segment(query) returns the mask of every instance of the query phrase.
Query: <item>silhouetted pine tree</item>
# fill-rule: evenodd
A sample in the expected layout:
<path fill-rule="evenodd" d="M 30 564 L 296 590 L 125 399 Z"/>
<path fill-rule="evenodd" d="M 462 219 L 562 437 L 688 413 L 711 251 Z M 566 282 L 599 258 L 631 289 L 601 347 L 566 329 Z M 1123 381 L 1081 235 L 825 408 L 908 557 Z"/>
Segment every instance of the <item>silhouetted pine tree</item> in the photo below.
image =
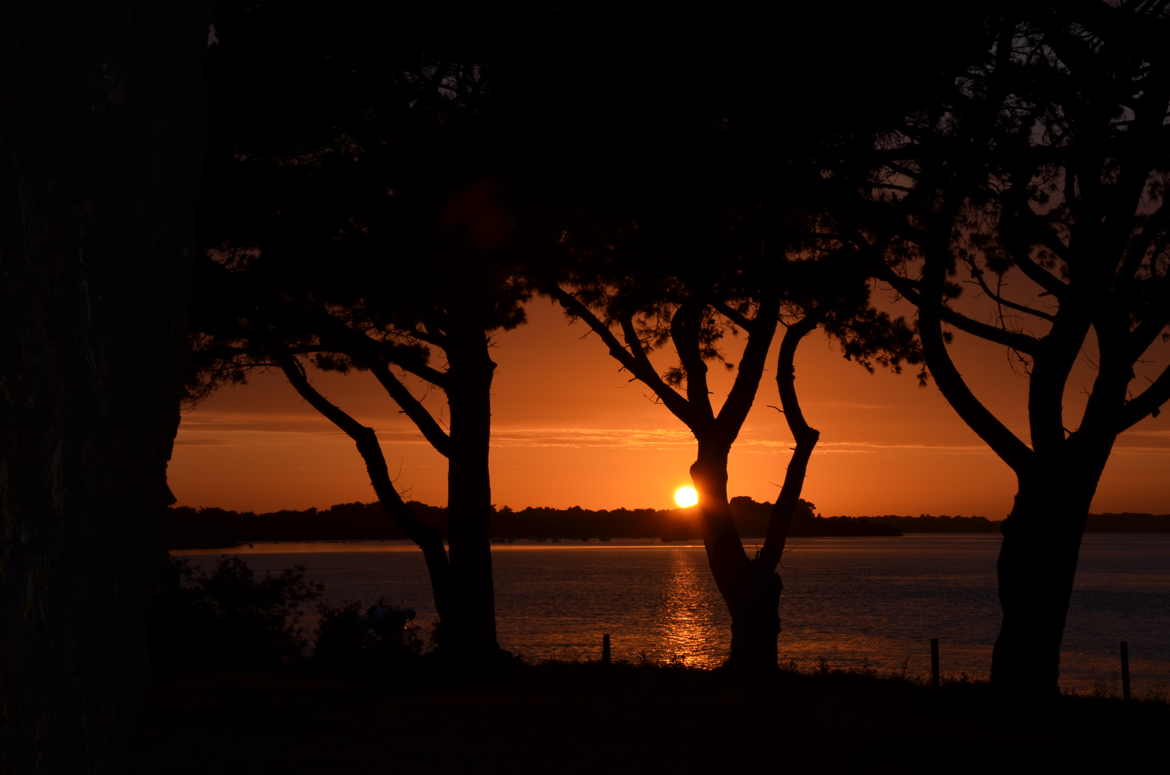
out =
<path fill-rule="evenodd" d="M 211 258 L 201 266 L 200 350 L 204 369 L 196 393 L 257 367 L 276 367 L 308 403 L 354 440 L 382 506 L 424 552 L 441 623 L 439 644 L 446 653 L 477 658 L 497 651 L 490 548 L 491 491 L 488 465 L 491 387 L 495 365 L 488 350 L 493 334 L 522 324 L 525 289 L 507 260 L 513 224 L 502 202 L 494 159 L 481 147 L 489 75 L 483 66 L 385 57 L 382 45 L 348 25 L 320 28 L 310 20 L 283 17 L 290 12 L 280 8 L 246 11 L 221 30 L 222 47 L 231 50 L 217 72 L 215 188 L 225 196 L 206 233 Z M 448 459 L 448 545 L 437 527 L 416 518 L 393 485 L 376 433 L 312 386 L 306 363 L 325 370 L 369 372 L 436 451 Z M 420 394 L 435 389 L 446 399 L 446 428 Z"/>
<path fill-rule="evenodd" d="M 1170 160 L 1170 60 L 1170 10 L 1165 2 L 1045 3 L 990 19 L 985 52 L 945 91 L 929 99 L 876 148 L 881 162 L 866 185 L 872 207 L 857 220 L 856 243 L 884 259 L 880 270 L 891 285 L 918 307 L 918 326 L 931 376 L 955 411 L 1012 470 L 1018 482 L 1015 503 L 1004 524 L 998 574 L 1003 620 L 993 655 L 992 682 L 1021 692 L 1056 691 L 1061 644 L 1085 521 L 1102 472 L 1121 433 L 1157 413 L 1170 396 L 1170 377 L 1164 343 L 1170 316 L 1170 210 L 1165 202 Z M 951 356 L 952 336 L 972 337 L 1004 347 L 1027 377 L 1028 442 L 1021 438 L 976 395 Z M 1084 365 L 1092 372 L 1079 422 L 1065 415 L 1065 403 Z M 960 296 L 963 286 L 972 287 L 986 310 Z"/>

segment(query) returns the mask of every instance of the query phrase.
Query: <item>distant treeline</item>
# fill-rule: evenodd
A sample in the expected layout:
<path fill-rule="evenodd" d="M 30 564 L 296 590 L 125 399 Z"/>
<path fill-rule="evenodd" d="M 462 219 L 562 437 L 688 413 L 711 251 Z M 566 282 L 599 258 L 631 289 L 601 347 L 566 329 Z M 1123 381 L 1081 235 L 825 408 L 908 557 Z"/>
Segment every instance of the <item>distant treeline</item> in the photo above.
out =
<path fill-rule="evenodd" d="M 386 516 L 378 503 L 346 503 L 326 509 L 288 510 L 260 514 L 215 508 L 195 509 L 187 507 L 171 508 L 166 534 L 169 548 L 211 548 L 261 541 L 302 541 L 352 539 L 403 539 L 407 536 Z M 604 510 L 536 508 L 516 510 L 505 507 L 496 510 L 492 528 L 494 540 L 567 540 L 652 538 L 669 541 L 702 539 L 696 513 L 683 510 L 625 509 Z M 803 502 L 792 523 L 791 536 L 900 535 L 900 529 L 879 522 L 843 517 L 823 518 L 816 516 L 811 503 Z M 744 538 L 764 537 L 771 505 L 740 496 L 730 502 L 737 527 Z M 446 532 L 446 509 L 412 501 L 408 505 L 418 518 Z"/>
<path fill-rule="evenodd" d="M 897 529 L 903 533 L 955 533 L 998 532 L 1000 523 L 983 517 L 971 516 L 928 515 L 923 514 L 918 516 L 887 515 L 858 517 L 833 517 L 828 519 L 849 519 L 868 522 Z M 1107 513 L 1089 515 L 1086 530 L 1091 532 L 1143 533 L 1160 532 L 1170 532 L 1170 514 L 1156 515 L 1145 513 Z"/>
<path fill-rule="evenodd" d="M 325 509 L 287 510 L 259 514 L 212 508 L 172 507 L 165 531 L 171 549 L 224 547 L 260 541 L 389 540 L 406 538 L 375 503 L 345 503 Z M 605 510 L 534 508 L 515 510 L 504 507 L 495 512 L 492 536 L 498 540 L 599 540 L 647 538 L 669 541 L 702 539 L 696 515 L 683 510 L 624 509 Z M 997 531 L 998 523 L 983 517 L 922 515 L 916 516 L 821 517 L 810 503 L 803 501 L 789 534 L 798 537 L 829 536 L 896 536 L 906 533 L 977 533 Z M 1091 515 L 1087 530 L 1101 532 L 1170 532 L 1170 515 L 1128 514 Z M 740 535 L 751 539 L 764 537 L 771 504 L 756 502 L 746 497 L 735 497 L 730 503 Z M 411 501 L 408 506 L 424 521 L 445 530 L 446 509 Z"/>

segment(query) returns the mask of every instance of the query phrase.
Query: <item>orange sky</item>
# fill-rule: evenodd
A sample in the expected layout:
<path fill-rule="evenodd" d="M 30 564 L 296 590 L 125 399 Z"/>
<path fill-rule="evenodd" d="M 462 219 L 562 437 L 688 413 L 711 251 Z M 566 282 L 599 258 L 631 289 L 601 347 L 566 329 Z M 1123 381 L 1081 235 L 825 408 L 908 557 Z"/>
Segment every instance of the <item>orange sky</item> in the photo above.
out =
<path fill-rule="evenodd" d="M 529 324 L 496 339 L 492 460 L 493 500 L 498 506 L 672 507 L 672 490 L 685 482 L 695 448 L 690 433 L 637 382 L 630 382 L 583 323 L 571 325 L 552 303 L 539 298 L 529 306 Z M 804 490 L 822 514 L 977 514 L 999 519 L 1010 507 L 1014 483 L 1009 471 L 956 416 L 933 386 L 920 389 L 913 374 L 868 373 L 841 357 L 819 332 L 803 342 L 797 359 L 798 385 L 807 419 L 822 432 Z M 247 386 L 225 388 L 185 413 L 169 474 L 180 504 L 262 511 L 374 500 L 364 469 L 350 440 L 305 404 L 279 373 L 257 374 Z M 429 448 L 368 374 L 312 374 L 316 386 L 380 434 L 393 478 L 405 497 L 444 505 L 446 462 Z M 1170 417 L 1144 421 L 1122 437 L 1101 483 L 1093 510 L 1170 512 Z M 730 492 L 765 500 L 776 498 L 791 442 L 782 416 L 768 406 L 777 404 L 773 354 L 758 399 L 732 454 Z M 1025 379 L 999 346 L 959 339 L 955 358 L 977 393 L 1019 433 L 1023 429 Z M 1067 404 L 1072 411 L 1089 383 L 1085 369 L 1070 383 Z M 712 389 L 725 389 L 731 380 L 712 367 Z M 437 394 L 427 404 L 441 410 Z"/>

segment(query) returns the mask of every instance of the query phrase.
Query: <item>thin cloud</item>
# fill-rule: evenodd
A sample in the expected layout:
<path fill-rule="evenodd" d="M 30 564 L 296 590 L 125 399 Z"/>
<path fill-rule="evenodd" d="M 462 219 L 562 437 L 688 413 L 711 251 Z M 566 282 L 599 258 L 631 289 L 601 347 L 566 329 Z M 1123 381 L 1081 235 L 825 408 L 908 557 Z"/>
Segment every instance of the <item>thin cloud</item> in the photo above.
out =
<path fill-rule="evenodd" d="M 194 414 L 184 417 L 180 429 L 180 433 L 225 433 L 248 432 L 277 433 L 317 433 L 338 431 L 334 426 L 322 418 L 309 415 L 253 415 L 230 413 L 232 414 Z"/>
<path fill-rule="evenodd" d="M 492 448 L 525 448 L 678 450 L 694 448 L 695 440 L 689 430 L 660 428 L 553 426 L 520 427 L 497 425 L 492 432 Z M 296 435 L 344 438 L 342 432 L 328 422 L 310 415 L 275 415 L 205 414 L 185 418 L 177 444 L 199 446 L 225 445 L 245 438 L 254 442 L 270 442 Z M 817 454 L 874 454 L 886 451 L 917 451 L 944 454 L 988 453 L 986 446 L 864 441 L 824 441 L 817 446 Z M 415 428 L 405 420 L 371 423 L 383 444 L 428 445 Z M 792 439 L 760 437 L 759 432 L 747 429 L 736 444 L 735 451 L 764 454 L 787 453 L 794 445 Z"/>
<path fill-rule="evenodd" d="M 846 401 L 842 400 L 829 400 L 825 401 L 815 401 L 801 402 L 811 408 L 821 408 L 874 411 L 883 410 L 892 410 L 894 405 Z"/>
<path fill-rule="evenodd" d="M 200 437 L 192 438 L 185 436 L 179 436 L 174 443 L 177 446 L 223 446 L 231 443 L 229 440 L 223 438 L 209 437 Z"/>
<path fill-rule="evenodd" d="M 515 428 L 501 427 L 493 430 L 492 439 L 493 446 L 540 448 L 556 447 L 565 448 L 674 448 L 693 446 L 694 438 L 689 431 L 672 429 L 547 427 L 529 428 Z"/>
<path fill-rule="evenodd" d="M 1170 442 L 1170 429 L 1163 430 L 1135 430 L 1127 431 L 1126 435 L 1131 436 L 1139 436 L 1158 439 L 1164 439 Z"/>
<path fill-rule="evenodd" d="M 696 441 L 688 430 L 659 428 L 547 426 L 517 427 L 498 425 L 493 430 L 491 447 L 499 449 L 608 449 L 667 450 L 692 449 Z M 311 415 L 248 415 L 239 413 L 192 414 L 184 419 L 176 444 L 182 446 L 225 446 L 246 440 L 252 443 L 288 443 L 297 435 L 318 437 L 318 441 L 346 438 L 341 431 L 325 420 Z M 991 451 L 983 444 L 939 444 L 935 443 L 838 440 L 818 443 L 816 455 L 879 454 L 889 452 L 953 455 L 986 455 Z M 1170 455 L 1170 430 L 1131 431 L 1130 436 L 1142 437 L 1147 443 L 1126 443 L 1124 437 L 1115 448 L 1115 455 Z M 383 444 L 430 446 L 406 419 L 388 420 L 371 422 Z M 758 431 L 747 429 L 736 444 L 735 451 L 751 454 L 787 454 L 795 444 L 789 437 L 760 437 Z"/>
<path fill-rule="evenodd" d="M 338 438 L 347 438 L 341 430 L 323 418 L 312 415 L 251 415 L 239 413 L 206 413 L 192 415 L 184 418 L 176 441 L 176 445 L 195 446 L 227 445 L 245 440 L 252 443 L 295 443 L 295 437 L 315 437 L 315 443 Z M 392 424 L 373 423 L 374 427 L 383 443 L 411 444 L 428 444 L 407 420 Z"/>
<path fill-rule="evenodd" d="M 988 447 L 981 445 L 913 443 L 899 442 L 848 441 L 820 442 L 816 448 L 815 455 L 828 454 L 876 454 L 889 451 L 908 452 L 928 452 L 934 454 L 980 454 L 989 452 Z M 736 446 L 774 450 L 778 448 L 790 449 L 794 447 L 794 442 L 790 440 L 747 440 Z"/>

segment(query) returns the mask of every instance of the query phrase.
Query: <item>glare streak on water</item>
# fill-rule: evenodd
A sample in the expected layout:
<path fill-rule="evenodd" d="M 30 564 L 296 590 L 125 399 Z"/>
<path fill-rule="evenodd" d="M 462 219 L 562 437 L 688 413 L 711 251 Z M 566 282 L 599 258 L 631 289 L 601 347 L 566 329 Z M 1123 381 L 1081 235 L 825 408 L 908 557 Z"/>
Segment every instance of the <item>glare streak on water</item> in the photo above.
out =
<path fill-rule="evenodd" d="M 998 535 L 911 535 L 899 538 L 811 538 L 790 540 L 783 563 L 781 659 L 809 671 L 823 660 L 833 668 L 864 669 L 922 677 L 929 672 L 929 638 L 940 637 L 944 677 L 986 679 L 999 618 L 994 572 Z M 500 543 L 493 548 L 500 642 L 504 647 L 531 659 L 597 659 L 602 633 L 611 633 L 615 659 L 675 660 L 696 667 L 715 667 L 725 657 L 729 638 L 728 616 L 709 573 L 702 545 L 624 542 Z M 1086 535 L 1064 643 L 1062 683 L 1067 690 L 1119 693 L 1118 641 L 1129 640 L 1134 687 L 1137 695 L 1170 694 L 1170 535 Z M 239 554 L 258 572 L 304 565 L 312 578 L 325 583 L 328 603 L 385 598 L 416 610 L 425 632 L 435 617 L 422 557 L 410 543 L 356 542 L 266 543 L 237 549 L 176 553 L 208 568 L 223 554 Z M 311 630 L 316 617 L 311 613 L 304 621 Z"/>

